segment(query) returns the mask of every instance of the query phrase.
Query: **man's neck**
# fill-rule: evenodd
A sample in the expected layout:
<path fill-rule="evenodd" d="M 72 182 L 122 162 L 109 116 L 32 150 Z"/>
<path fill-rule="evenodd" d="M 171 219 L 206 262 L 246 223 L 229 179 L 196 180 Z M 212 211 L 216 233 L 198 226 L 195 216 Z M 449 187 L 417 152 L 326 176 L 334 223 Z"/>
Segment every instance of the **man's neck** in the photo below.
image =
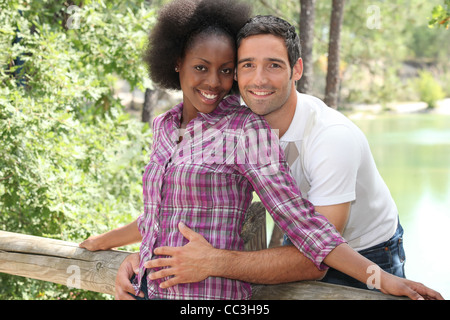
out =
<path fill-rule="evenodd" d="M 291 124 L 295 114 L 297 103 L 297 93 L 295 89 L 294 89 L 290 97 L 282 107 L 277 110 L 266 115 L 264 117 L 272 129 L 278 130 L 279 139 L 286 133 Z"/>

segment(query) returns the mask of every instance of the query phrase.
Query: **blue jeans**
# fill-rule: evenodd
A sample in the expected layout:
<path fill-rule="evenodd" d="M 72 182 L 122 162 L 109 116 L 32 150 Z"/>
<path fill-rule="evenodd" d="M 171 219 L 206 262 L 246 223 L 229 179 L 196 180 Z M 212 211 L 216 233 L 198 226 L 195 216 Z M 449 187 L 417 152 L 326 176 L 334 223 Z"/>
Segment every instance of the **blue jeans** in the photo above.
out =
<path fill-rule="evenodd" d="M 144 293 L 144 297 L 140 297 L 130 293 L 127 294 L 129 294 L 137 300 L 165 300 L 167 299 L 154 298 L 150 299 L 148 295 L 147 275 L 147 274 L 146 272 L 142 279 L 141 284 L 140 290 Z M 134 274 L 130 280 L 130 281 L 132 284 L 135 278 L 135 275 Z"/>
<path fill-rule="evenodd" d="M 143 278 L 141 282 L 141 285 L 140 290 L 144 293 L 144 297 L 135 296 L 134 294 L 128 293 L 132 296 L 137 300 L 149 300 L 148 294 L 147 283 L 147 277 L 146 272 L 144 277 L 143 275 Z M 135 278 L 135 275 L 134 274 L 130 280 L 130 281 L 132 284 Z"/>
<path fill-rule="evenodd" d="M 400 277 L 405 278 L 405 273 L 404 269 L 405 263 L 405 252 L 403 246 L 403 229 L 399 221 L 398 227 L 392 238 L 385 242 L 363 250 L 359 251 L 359 253 L 376 264 L 385 271 Z M 366 284 L 359 281 L 333 268 L 329 268 L 326 275 L 321 281 L 323 282 L 365 289 L 369 289 Z M 283 245 L 292 244 L 285 234 Z"/>

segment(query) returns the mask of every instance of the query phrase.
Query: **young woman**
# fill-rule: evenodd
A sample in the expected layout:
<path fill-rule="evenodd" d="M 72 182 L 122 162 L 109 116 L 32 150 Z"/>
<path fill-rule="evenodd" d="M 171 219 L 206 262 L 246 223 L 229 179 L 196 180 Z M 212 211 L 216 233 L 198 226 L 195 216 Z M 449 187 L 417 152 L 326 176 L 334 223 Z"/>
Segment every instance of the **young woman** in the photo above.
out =
<path fill-rule="evenodd" d="M 174 0 L 161 11 L 157 24 L 151 33 L 149 47 L 145 57 L 153 81 L 166 89 L 182 89 L 184 101 L 154 120 L 154 137 L 153 148 L 143 178 L 144 213 L 134 222 L 126 226 L 89 239 L 79 245 L 90 250 L 107 249 L 141 241 L 139 271 L 133 282 L 136 295 L 142 289 L 148 299 L 250 299 L 251 287 L 247 282 L 210 276 L 200 282 L 181 284 L 165 289 L 159 286 L 165 279 L 151 280 L 150 274 L 159 269 L 145 269 L 145 262 L 156 258 L 152 251 L 159 246 L 183 246 L 188 242 L 178 230 L 180 222 L 204 236 L 213 247 L 221 249 L 243 250 L 243 242 L 240 236 L 244 215 L 251 202 L 254 190 L 276 222 L 289 236 L 294 245 L 321 269 L 327 268 L 323 260 L 329 256 L 331 264 L 361 279 L 371 276 L 365 274 L 370 263 L 350 249 L 335 228 L 322 216 L 316 213 L 312 205 L 302 198 L 288 167 L 281 154 L 276 134 L 272 131 L 263 117 L 254 114 L 248 108 L 241 106 L 239 97 L 229 93 L 233 90 L 236 61 L 235 35 L 248 19 L 250 10 L 245 6 L 235 1 L 202 0 L 198 1 Z M 389 283 L 397 285 L 396 279 Z"/>

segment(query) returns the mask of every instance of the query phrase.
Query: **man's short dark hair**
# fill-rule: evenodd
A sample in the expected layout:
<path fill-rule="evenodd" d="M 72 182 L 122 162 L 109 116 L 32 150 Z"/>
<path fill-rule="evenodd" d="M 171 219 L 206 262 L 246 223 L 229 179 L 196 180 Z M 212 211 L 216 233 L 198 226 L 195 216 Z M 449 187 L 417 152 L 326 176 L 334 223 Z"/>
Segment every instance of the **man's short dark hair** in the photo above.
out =
<path fill-rule="evenodd" d="M 293 68 L 297 61 L 301 56 L 301 46 L 299 37 L 296 32 L 295 27 L 288 22 L 280 18 L 270 15 L 259 15 L 250 19 L 239 32 L 237 36 L 237 47 L 239 47 L 242 40 L 248 37 L 263 34 L 269 34 L 280 37 L 284 39 L 288 53 L 288 57 L 291 69 Z"/>

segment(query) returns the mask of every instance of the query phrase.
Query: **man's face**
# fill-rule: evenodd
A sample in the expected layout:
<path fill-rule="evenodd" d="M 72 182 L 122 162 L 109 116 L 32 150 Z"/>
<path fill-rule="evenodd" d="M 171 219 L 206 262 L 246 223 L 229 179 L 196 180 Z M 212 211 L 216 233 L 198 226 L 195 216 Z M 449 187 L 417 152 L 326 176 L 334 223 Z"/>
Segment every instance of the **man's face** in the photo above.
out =
<path fill-rule="evenodd" d="M 251 109 L 255 113 L 259 115 L 267 115 L 279 109 L 285 105 L 295 92 L 295 81 L 300 79 L 302 71 L 301 58 L 292 71 L 289 63 L 287 50 L 283 38 L 268 34 L 259 35 L 251 36 L 242 40 L 238 52 L 237 77 L 241 96 L 245 102 Z"/>

